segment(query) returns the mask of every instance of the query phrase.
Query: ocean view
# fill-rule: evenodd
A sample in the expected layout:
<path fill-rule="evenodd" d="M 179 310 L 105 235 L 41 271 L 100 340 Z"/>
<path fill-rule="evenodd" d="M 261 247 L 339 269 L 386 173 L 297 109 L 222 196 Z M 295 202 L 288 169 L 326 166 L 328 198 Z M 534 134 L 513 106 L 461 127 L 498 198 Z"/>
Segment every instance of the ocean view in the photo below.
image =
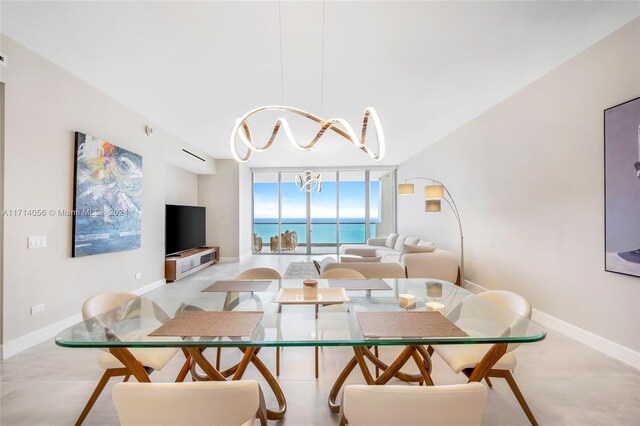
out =
<path fill-rule="evenodd" d="M 340 243 L 365 243 L 367 238 L 365 234 L 365 222 L 363 218 L 345 218 L 340 220 L 339 235 L 340 239 Z M 332 219 L 314 218 L 311 223 L 312 239 L 312 244 L 336 244 L 336 220 Z M 262 238 L 264 244 L 269 244 L 270 238 L 274 236 L 278 235 L 278 223 L 277 219 L 262 219 L 256 218 L 254 221 L 254 232 Z M 303 218 L 287 218 L 282 220 L 281 229 L 283 233 L 287 230 L 294 231 L 298 234 L 298 244 L 306 244 L 306 220 Z M 375 236 L 376 226 L 376 220 L 372 219 L 370 225 L 370 234 Z"/>

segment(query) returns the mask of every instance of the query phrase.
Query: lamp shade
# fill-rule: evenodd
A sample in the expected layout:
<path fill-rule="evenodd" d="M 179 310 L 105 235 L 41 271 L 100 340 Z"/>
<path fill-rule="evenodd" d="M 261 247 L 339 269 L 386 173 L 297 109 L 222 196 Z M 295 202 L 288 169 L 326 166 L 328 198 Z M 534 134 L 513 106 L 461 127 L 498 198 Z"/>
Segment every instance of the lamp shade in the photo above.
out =
<path fill-rule="evenodd" d="M 440 212 L 441 210 L 441 200 L 426 200 L 425 203 L 425 212 Z"/>
<path fill-rule="evenodd" d="M 433 185 L 429 185 L 424 187 L 424 198 L 427 199 L 440 199 L 444 198 L 444 186 L 435 184 Z"/>
<path fill-rule="evenodd" d="M 410 195 L 414 194 L 414 184 L 410 183 L 405 183 L 403 184 L 399 184 L 398 187 L 398 194 L 401 195 Z"/>

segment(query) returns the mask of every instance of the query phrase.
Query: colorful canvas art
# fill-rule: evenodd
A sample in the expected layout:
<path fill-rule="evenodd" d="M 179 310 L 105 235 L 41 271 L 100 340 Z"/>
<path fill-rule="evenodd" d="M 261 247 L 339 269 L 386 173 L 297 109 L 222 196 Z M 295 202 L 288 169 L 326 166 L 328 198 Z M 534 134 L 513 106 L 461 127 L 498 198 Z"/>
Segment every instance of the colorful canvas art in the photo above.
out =
<path fill-rule="evenodd" d="M 632 100 L 608 109 L 604 111 L 605 124 L 605 270 L 640 277 L 640 97 Z"/>
<path fill-rule="evenodd" d="M 75 159 L 74 218 L 72 256 L 77 257 L 135 249 L 141 247 L 142 201 L 142 157 L 125 149 L 83 133 L 75 132 Z"/>

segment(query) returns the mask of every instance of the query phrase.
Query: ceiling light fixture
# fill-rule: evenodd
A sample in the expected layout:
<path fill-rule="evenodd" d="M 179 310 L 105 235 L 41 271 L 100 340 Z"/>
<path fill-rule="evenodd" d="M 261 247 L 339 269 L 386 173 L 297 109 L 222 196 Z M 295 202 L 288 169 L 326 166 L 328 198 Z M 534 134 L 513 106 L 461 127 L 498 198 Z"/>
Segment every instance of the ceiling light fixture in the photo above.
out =
<path fill-rule="evenodd" d="M 300 191 L 311 192 L 321 192 L 322 188 L 322 178 L 321 173 L 317 173 L 310 170 L 304 170 L 301 174 L 297 175 L 295 179 L 295 183 L 297 187 Z"/>
<path fill-rule="evenodd" d="M 339 118 L 333 118 L 326 120 L 300 109 L 286 106 L 263 106 L 250 111 L 237 120 L 231 134 L 230 143 L 230 148 L 235 159 L 239 162 L 247 162 L 254 152 L 264 152 L 271 148 L 280 129 L 282 127 L 289 141 L 296 149 L 307 151 L 313 149 L 327 130 L 331 130 L 343 137 L 367 154 L 376 161 L 383 159 L 385 154 L 385 142 L 382 127 L 376 111 L 372 107 L 366 108 L 363 118 L 360 138 L 346 120 Z M 285 118 L 277 118 L 271 135 L 266 143 L 261 147 L 254 145 L 250 129 L 247 120 L 254 115 L 263 111 L 285 111 L 302 116 L 320 124 L 320 128 L 310 142 L 306 144 L 299 143 L 294 136 L 290 126 Z M 366 138 L 369 121 L 373 122 L 378 138 L 379 149 L 377 153 L 366 147 Z M 243 156 L 238 152 L 237 143 L 238 136 L 248 150 Z"/>
<path fill-rule="evenodd" d="M 248 162 L 254 152 L 264 152 L 271 148 L 280 129 L 282 127 L 290 143 L 297 149 L 305 151 L 312 150 L 327 130 L 331 130 L 349 141 L 376 161 L 382 160 L 385 155 L 385 142 L 383 130 L 376 110 L 371 107 L 366 108 L 362 121 L 362 126 L 359 137 L 347 121 L 341 118 L 331 118 L 326 120 L 301 109 L 293 107 L 280 105 L 272 105 L 259 107 L 248 112 L 241 117 L 237 119 L 230 136 L 230 149 L 234 158 L 239 162 Z M 264 145 L 258 146 L 254 144 L 248 121 L 249 118 L 263 111 L 281 111 L 299 115 L 320 124 L 320 128 L 310 142 L 303 144 L 299 143 L 294 136 L 290 126 L 285 118 L 278 118 L 275 123 L 270 137 Z M 322 48 L 321 53 L 320 112 L 323 113 L 324 105 L 324 52 L 325 30 L 325 1 L 322 5 Z M 282 103 L 284 103 L 283 57 L 282 42 L 282 25 L 281 2 L 278 2 L 278 16 L 280 51 L 280 66 Z M 378 140 L 378 153 L 365 146 L 369 121 L 373 122 Z M 239 152 L 237 144 L 239 138 L 247 150 L 244 155 Z"/>

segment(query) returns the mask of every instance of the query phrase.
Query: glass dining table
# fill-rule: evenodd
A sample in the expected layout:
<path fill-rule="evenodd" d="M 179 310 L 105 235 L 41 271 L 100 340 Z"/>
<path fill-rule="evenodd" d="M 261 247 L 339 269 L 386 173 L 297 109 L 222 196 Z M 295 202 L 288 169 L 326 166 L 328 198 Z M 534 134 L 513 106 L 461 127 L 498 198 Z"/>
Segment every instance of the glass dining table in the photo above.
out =
<path fill-rule="evenodd" d="M 287 410 L 286 398 L 273 374 L 259 358 L 260 348 L 344 346 L 352 348 L 354 354 L 338 377 L 328 397 L 329 408 L 336 413 L 339 409 L 339 393 L 349 374 L 358 366 L 367 384 L 382 385 L 395 377 L 409 382 L 432 384 L 430 375 L 432 346 L 446 344 L 487 344 L 487 352 L 482 360 L 468 375 L 470 381 L 481 381 L 496 362 L 517 344 L 537 342 L 545 338 L 546 332 L 541 326 L 530 320 L 474 295 L 466 289 L 447 282 L 430 279 L 384 279 L 388 290 L 346 290 L 348 301 L 337 304 L 280 304 L 277 298 L 282 289 L 303 288 L 302 279 L 283 279 L 263 283 L 253 291 L 203 292 L 213 283 L 200 280 L 172 283 L 133 299 L 114 309 L 65 329 L 55 339 L 59 346 L 70 348 L 99 348 L 110 351 L 140 382 L 150 382 L 149 372 L 131 353 L 131 348 L 181 348 L 186 360 L 176 381 L 182 381 L 190 371 L 195 380 L 239 380 L 250 365 L 254 366 L 266 381 L 275 396 L 278 407 L 268 411 L 268 419 L 281 419 Z M 440 302 L 445 317 L 462 331 L 462 335 L 426 335 L 418 337 L 368 337 L 361 326 L 362 313 L 374 314 L 424 312 L 427 302 Z M 152 332 L 183 312 L 262 312 L 261 316 L 250 336 L 232 337 L 211 337 L 149 336 Z M 242 353 L 241 362 L 222 371 L 218 364 L 214 366 L 203 353 L 206 348 L 237 347 Z M 388 364 L 378 357 L 378 346 L 402 346 L 397 359 Z M 401 370 L 408 361 L 416 362 L 419 374 L 410 374 Z M 339 286 L 339 282 L 320 279 L 318 283 L 319 290 Z M 401 295 L 413 295 L 412 304 L 403 308 L 399 302 Z M 370 372 L 370 366 L 375 367 L 375 373 Z M 198 372 L 197 365 L 204 374 Z"/>

